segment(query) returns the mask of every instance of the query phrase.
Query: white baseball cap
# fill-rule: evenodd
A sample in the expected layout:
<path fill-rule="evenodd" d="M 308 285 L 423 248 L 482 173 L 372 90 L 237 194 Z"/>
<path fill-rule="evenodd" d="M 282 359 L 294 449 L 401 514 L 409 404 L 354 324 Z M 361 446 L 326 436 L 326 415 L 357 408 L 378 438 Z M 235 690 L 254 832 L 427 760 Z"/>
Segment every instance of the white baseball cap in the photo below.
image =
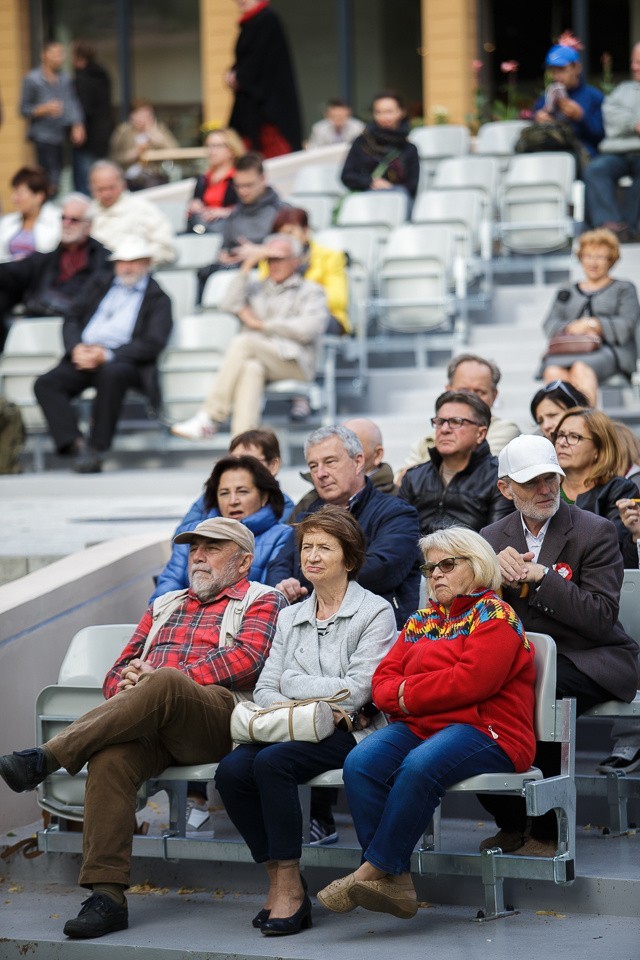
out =
<path fill-rule="evenodd" d="M 564 470 L 560 467 L 553 444 L 546 437 L 535 435 L 520 435 L 508 443 L 499 454 L 498 471 L 499 478 L 507 477 L 518 483 L 525 483 L 541 475 L 549 473 L 555 473 L 561 476 L 565 476 Z"/>

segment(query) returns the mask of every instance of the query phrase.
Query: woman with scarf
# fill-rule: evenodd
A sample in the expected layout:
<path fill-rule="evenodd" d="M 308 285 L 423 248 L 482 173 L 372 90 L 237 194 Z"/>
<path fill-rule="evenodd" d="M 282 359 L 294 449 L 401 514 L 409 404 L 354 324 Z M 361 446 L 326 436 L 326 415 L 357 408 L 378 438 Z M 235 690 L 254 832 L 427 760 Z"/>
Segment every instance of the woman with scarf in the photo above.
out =
<path fill-rule="evenodd" d="M 410 129 L 403 104 L 399 96 L 392 92 L 386 91 L 375 95 L 372 106 L 373 121 L 367 125 L 364 132 L 354 140 L 341 173 L 342 182 L 352 191 L 381 190 L 404 188 L 412 201 L 416 194 L 420 171 L 420 164 L 417 148 L 407 139 Z"/>

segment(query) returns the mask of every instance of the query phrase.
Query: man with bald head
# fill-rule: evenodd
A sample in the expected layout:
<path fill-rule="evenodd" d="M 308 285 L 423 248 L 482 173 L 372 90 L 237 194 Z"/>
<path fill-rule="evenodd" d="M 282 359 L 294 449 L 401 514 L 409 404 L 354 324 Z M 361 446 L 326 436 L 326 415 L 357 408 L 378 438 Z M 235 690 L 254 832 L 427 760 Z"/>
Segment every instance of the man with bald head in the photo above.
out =
<path fill-rule="evenodd" d="M 0 353 L 9 328 L 5 326 L 5 316 L 21 303 L 27 316 L 53 316 L 63 314 L 75 308 L 87 293 L 88 285 L 112 275 L 113 269 L 108 260 L 108 251 L 90 235 L 92 223 L 89 198 L 80 193 L 72 193 L 66 197 L 62 205 L 62 218 L 61 241 L 56 249 L 48 253 L 35 253 L 24 259 L 0 264 Z"/>
<path fill-rule="evenodd" d="M 621 83 L 606 97 L 602 109 L 606 137 L 599 143 L 599 153 L 584 170 L 586 204 L 589 223 L 594 227 L 603 226 L 612 230 L 622 242 L 633 239 L 637 230 L 640 202 L 640 42 L 632 48 L 630 68 L 632 79 Z M 623 206 L 619 201 L 618 183 L 621 177 L 631 177 L 633 183 L 623 192 Z"/>

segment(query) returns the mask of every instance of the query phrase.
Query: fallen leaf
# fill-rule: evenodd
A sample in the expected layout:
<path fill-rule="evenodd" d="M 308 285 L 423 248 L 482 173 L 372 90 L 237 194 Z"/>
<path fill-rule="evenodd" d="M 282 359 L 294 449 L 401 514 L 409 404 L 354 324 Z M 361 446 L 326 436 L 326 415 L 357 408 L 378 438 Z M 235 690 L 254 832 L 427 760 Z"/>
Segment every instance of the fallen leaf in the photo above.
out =
<path fill-rule="evenodd" d="M 205 892 L 205 888 L 193 888 L 183 887 L 178 890 L 178 895 L 188 895 L 196 893 Z"/>
<path fill-rule="evenodd" d="M 49 915 L 51 919 L 56 919 L 60 918 L 60 915 L 56 914 Z"/>
<path fill-rule="evenodd" d="M 557 912 L 552 910 L 540 910 L 536 911 L 536 915 L 543 916 L 548 916 L 555 917 L 559 919 L 565 919 L 566 915 Z"/>
<path fill-rule="evenodd" d="M 8 889 L 8 893 L 20 893 L 24 892 L 24 886 L 18 883 L 11 883 Z"/>
<path fill-rule="evenodd" d="M 166 895 L 169 891 L 169 887 L 159 887 L 147 880 L 140 884 L 137 884 L 129 888 L 129 893 L 136 895 L 156 894 L 157 895 Z"/>

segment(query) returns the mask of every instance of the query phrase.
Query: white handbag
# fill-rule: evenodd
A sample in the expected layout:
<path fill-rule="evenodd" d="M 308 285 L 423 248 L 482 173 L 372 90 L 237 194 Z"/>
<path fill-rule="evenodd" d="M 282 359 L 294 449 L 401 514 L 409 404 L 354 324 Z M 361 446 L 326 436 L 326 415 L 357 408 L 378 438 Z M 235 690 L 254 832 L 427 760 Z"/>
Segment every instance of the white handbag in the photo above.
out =
<path fill-rule="evenodd" d="M 241 701 L 235 707 L 231 716 L 231 738 L 236 743 L 272 743 L 293 741 L 319 742 L 330 736 L 335 730 L 335 706 L 348 697 L 350 692 L 344 688 L 334 696 L 323 699 L 311 699 L 287 701 L 262 708 L 250 701 Z M 347 720 L 347 727 L 350 732 L 352 725 L 348 715 L 338 706 L 337 711 Z"/>

